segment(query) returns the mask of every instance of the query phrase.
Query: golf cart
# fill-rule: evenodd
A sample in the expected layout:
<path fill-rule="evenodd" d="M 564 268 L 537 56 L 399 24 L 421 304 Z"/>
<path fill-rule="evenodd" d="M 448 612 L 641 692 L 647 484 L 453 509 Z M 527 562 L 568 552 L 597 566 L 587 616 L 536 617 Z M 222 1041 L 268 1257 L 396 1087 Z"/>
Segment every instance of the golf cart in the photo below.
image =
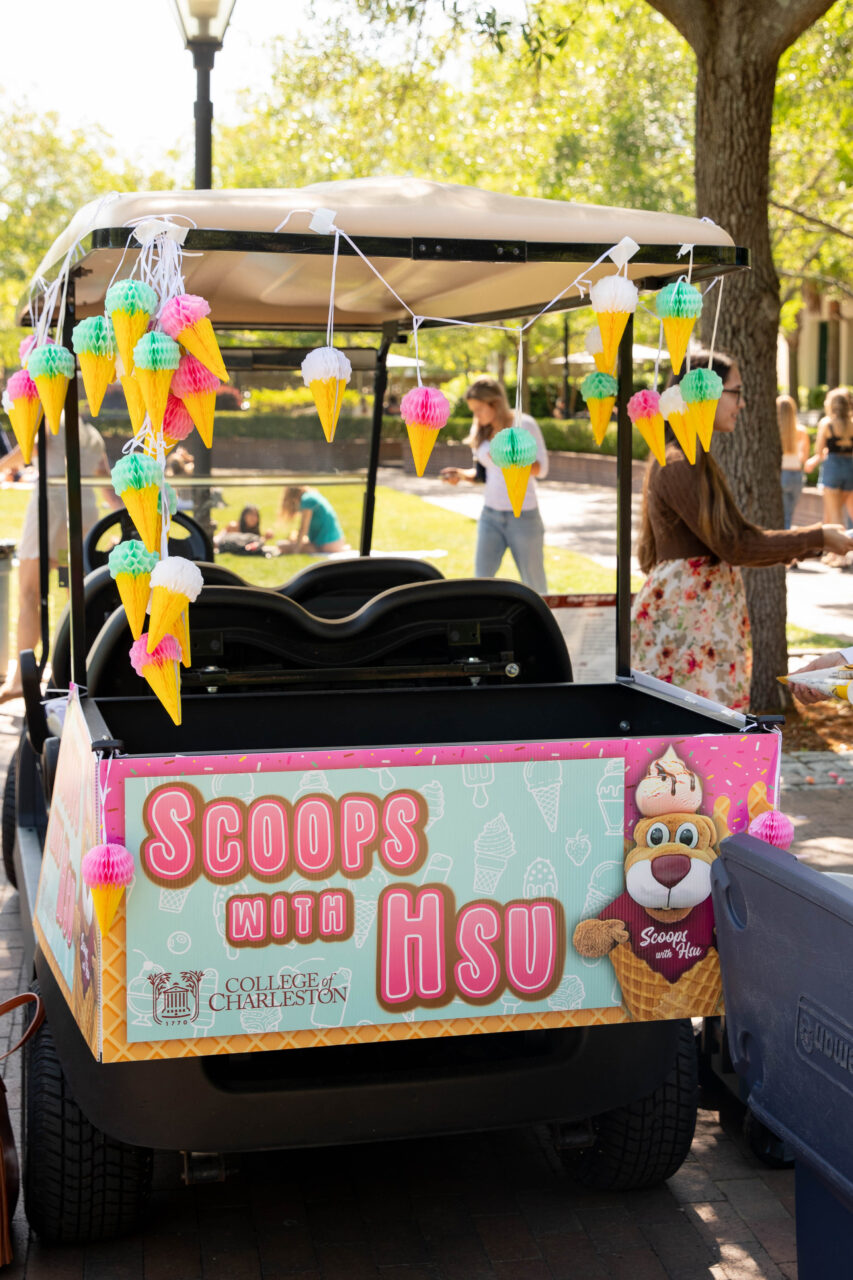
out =
<path fill-rule="evenodd" d="M 76 383 L 65 400 L 70 606 L 53 649 L 57 707 L 47 698 L 32 654 L 22 656 L 28 722 L 17 759 L 13 873 L 21 895 L 26 944 L 48 1016 L 25 1054 L 24 1191 L 29 1222 L 44 1241 L 83 1242 L 131 1229 L 146 1204 L 153 1149 L 184 1151 L 189 1177 L 198 1154 L 346 1143 L 547 1122 L 569 1173 L 590 1187 L 645 1188 L 673 1174 L 689 1151 L 697 1107 L 692 1018 L 718 1013 L 721 987 L 711 928 L 646 924 L 636 945 L 600 946 L 589 929 L 625 914 L 626 865 L 651 864 L 662 841 L 699 886 L 675 920 L 710 894 L 709 867 L 719 835 L 745 828 L 752 807 L 778 797 L 779 737 L 764 724 L 630 671 L 631 319 L 621 338 L 618 383 L 616 662 L 612 680 L 579 684 L 556 617 L 536 593 L 511 581 L 446 579 L 417 560 L 371 558 L 388 350 L 414 325 L 486 323 L 587 304 L 589 285 L 615 269 L 608 253 L 628 236 L 636 242 L 624 272 L 648 293 L 682 276 L 690 244 L 694 283 L 745 267 L 749 257 L 717 226 L 697 219 L 505 196 L 413 180 L 360 180 L 289 191 L 137 193 L 84 207 L 45 257 L 38 276 L 49 281 L 73 246 L 64 327 L 103 311 L 107 286 L 141 252 L 131 228 L 143 218 L 181 229 L 185 291 L 206 296 L 217 331 L 319 331 L 327 325 L 334 223 L 351 238 L 339 244 L 333 313 L 337 333 L 377 334 L 376 349 L 349 352 L 375 375 L 372 429 L 364 463 L 360 557 L 312 566 L 277 591 L 232 580 L 200 549 L 205 586 L 189 610 L 193 658 L 183 674 L 182 723 L 174 724 L 128 663 L 129 625 L 100 568 L 84 573 Z M 134 856 L 134 878 L 103 936 L 80 868 L 84 853 L 101 842 L 123 844 Z M 305 350 L 240 347 L 242 365 L 296 369 Z M 665 902 L 683 876 L 670 861 Z"/>

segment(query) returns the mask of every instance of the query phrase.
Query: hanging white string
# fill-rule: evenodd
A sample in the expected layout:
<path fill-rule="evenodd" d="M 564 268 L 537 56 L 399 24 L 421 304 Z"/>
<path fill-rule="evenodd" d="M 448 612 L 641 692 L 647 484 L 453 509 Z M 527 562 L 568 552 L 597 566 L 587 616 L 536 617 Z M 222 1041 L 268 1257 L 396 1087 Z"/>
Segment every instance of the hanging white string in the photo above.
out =
<path fill-rule="evenodd" d="M 720 276 L 714 283 L 719 283 L 716 312 L 715 317 L 711 340 L 708 367 L 710 369 L 712 365 L 717 331 L 720 314 L 723 284 L 724 277 Z"/>
<path fill-rule="evenodd" d="M 584 267 L 582 273 L 561 291 L 522 327 L 526 330 L 539 319 L 568 293 L 573 289 L 577 287 L 581 297 L 591 290 L 592 282 L 588 275 L 598 266 L 602 264 L 616 246 L 614 245 L 604 253 L 593 263 Z M 627 277 L 627 262 L 623 264 Z"/>
<path fill-rule="evenodd" d="M 518 333 L 518 353 L 517 358 L 516 381 L 515 420 L 514 424 L 517 429 L 521 426 L 522 406 L 522 387 L 523 365 L 523 337 L 525 330 L 525 326 L 520 326 L 517 331 Z"/>
<path fill-rule="evenodd" d="M 287 215 L 273 230 L 274 234 L 282 231 L 289 221 L 291 217 L 298 214 L 302 214 L 310 216 L 314 216 L 315 210 L 306 208 L 291 210 Z"/>
<path fill-rule="evenodd" d="M 413 330 L 414 348 L 416 364 L 416 372 L 418 385 L 422 387 L 422 377 L 418 343 L 418 331 L 423 318 L 419 316 L 413 316 Z"/>
<path fill-rule="evenodd" d="M 334 309 L 336 274 L 338 260 L 340 239 L 340 232 L 335 228 L 335 235 L 333 252 L 330 293 L 330 298 L 326 332 L 326 345 L 329 347 L 333 346 L 334 324 Z"/>
<path fill-rule="evenodd" d="M 654 390 L 657 391 L 659 384 L 659 370 L 662 353 L 664 333 L 663 321 L 661 320 L 659 326 L 659 338 L 657 354 L 654 367 Z"/>
<path fill-rule="evenodd" d="M 98 816 L 98 826 L 100 834 L 100 843 L 107 844 L 106 831 L 106 806 L 109 789 L 109 778 L 112 762 L 112 755 L 106 755 L 101 751 L 95 751 L 98 804 L 99 811 Z M 101 767 L 106 759 L 106 768 L 102 781 L 102 771 Z"/>

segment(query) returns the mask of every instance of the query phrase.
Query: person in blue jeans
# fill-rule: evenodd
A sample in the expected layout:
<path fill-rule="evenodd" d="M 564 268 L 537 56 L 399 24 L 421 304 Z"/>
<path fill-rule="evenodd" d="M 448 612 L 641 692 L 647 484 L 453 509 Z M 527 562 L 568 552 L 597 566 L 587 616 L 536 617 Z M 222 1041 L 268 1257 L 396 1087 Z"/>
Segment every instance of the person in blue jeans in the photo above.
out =
<path fill-rule="evenodd" d="M 511 552 L 523 583 L 543 595 L 547 590 L 544 562 L 544 528 L 539 508 L 534 475 L 544 479 L 548 471 L 548 456 L 541 430 L 532 416 L 523 413 L 520 425 L 529 431 L 536 441 L 537 451 L 520 516 L 514 516 L 502 471 L 491 459 L 491 442 L 500 431 L 514 425 L 515 415 L 509 404 L 502 384 L 491 378 L 480 378 L 469 387 L 465 397 L 473 416 L 472 428 L 466 441 L 472 448 L 475 465 L 470 469 L 449 467 L 442 470 L 441 478 L 454 486 L 463 480 L 473 483 L 477 481 L 477 463 L 485 469 L 484 505 L 479 519 L 475 559 L 475 576 L 480 577 L 496 577 L 506 550 Z"/>
<path fill-rule="evenodd" d="M 788 529 L 792 528 L 793 516 L 803 485 L 803 468 L 810 455 L 811 448 L 808 434 L 798 422 L 796 401 L 789 395 L 781 395 L 776 399 L 777 417 L 782 451 L 781 468 L 781 483 L 783 503 L 783 528 Z"/>
<path fill-rule="evenodd" d="M 304 486 L 285 487 L 281 503 L 281 514 L 291 519 L 299 516 L 299 525 L 287 541 L 279 543 L 281 553 L 291 554 L 331 553 L 350 549 L 336 513 L 330 502 L 315 489 Z"/>
<path fill-rule="evenodd" d="M 805 472 L 810 472 L 820 464 L 820 481 L 823 487 L 823 507 L 824 523 L 843 524 L 846 516 L 853 518 L 853 400 L 844 388 L 839 387 L 829 391 L 824 401 L 824 415 L 819 422 L 814 454 L 805 463 Z M 834 567 L 846 568 L 846 557 L 831 555 L 825 561 Z"/>

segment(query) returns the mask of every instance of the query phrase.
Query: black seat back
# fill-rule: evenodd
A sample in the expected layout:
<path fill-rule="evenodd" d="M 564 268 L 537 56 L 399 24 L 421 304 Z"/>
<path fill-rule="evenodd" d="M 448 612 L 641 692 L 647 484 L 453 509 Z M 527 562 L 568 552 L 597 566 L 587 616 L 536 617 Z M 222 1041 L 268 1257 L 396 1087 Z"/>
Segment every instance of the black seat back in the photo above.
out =
<path fill-rule="evenodd" d="M 549 609 L 536 593 L 519 584 L 479 579 L 419 583 L 395 588 L 376 596 L 354 614 L 342 619 L 319 619 L 294 601 L 275 592 L 246 587 L 205 587 L 189 610 L 193 667 L 181 679 L 186 692 L 214 687 L 280 691 L 289 687 L 420 687 L 424 685 L 535 684 L 571 681 L 571 665 L 562 634 Z M 137 696 L 145 689 L 130 667 L 127 652 L 132 639 L 122 610 L 104 625 L 89 654 L 89 690 L 100 696 Z"/>
<path fill-rule="evenodd" d="M 317 616 L 328 618 L 341 618 L 356 612 L 371 598 L 391 588 L 418 582 L 444 580 L 441 573 L 434 565 L 413 558 L 399 557 L 368 557 L 324 561 L 307 566 L 276 590 L 280 594 L 297 602 Z"/>
<path fill-rule="evenodd" d="M 106 621 L 121 604 L 119 592 L 106 564 L 88 573 L 84 580 L 85 642 L 88 651 Z M 57 689 L 67 689 L 71 674 L 70 613 L 67 604 L 58 621 L 51 649 L 51 686 Z M 237 575 L 214 563 L 200 562 L 198 566 L 206 582 L 210 584 L 240 586 L 243 580 Z"/>

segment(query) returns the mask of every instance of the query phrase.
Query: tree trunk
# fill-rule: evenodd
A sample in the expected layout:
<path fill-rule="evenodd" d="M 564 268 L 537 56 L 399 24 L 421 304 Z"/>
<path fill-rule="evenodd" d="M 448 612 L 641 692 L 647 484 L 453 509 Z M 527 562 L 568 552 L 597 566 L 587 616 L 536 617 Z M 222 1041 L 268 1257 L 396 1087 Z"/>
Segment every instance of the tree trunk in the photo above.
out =
<path fill-rule="evenodd" d="M 750 248 L 753 270 L 730 277 L 724 286 L 716 346 L 737 358 L 747 399 L 733 436 L 715 439 L 714 451 L 730 482 L 736 500 L 747 518 L 768 528 L 782 527 L 780 475 L 781 448 L 776 419 L 776 349 L 780 307 L 778 280 L 773 264 L 768 219 L 770 141 L 777 64 L 782 52 L 832 5 L 829 0 L 668 0 L 648 0 L 686 37 L 697 56 L 695 163 L 697 212 L 724 227 L 738 244 Z M 750 570 L 744 574 L 754 644 L 751 701 L 754 710 L 777 710 L 788 702 L 787 693 L 775 678 L 787 671 L 785 574 L 783 567 Z M 705 338 L 710 337 L 717 297 L 712 293 L 703 320 Z"/>
<path fill-rule="evenodd" d="M 788 351 L 788 394 L 795 400 L 798 410 L 800 407 L 799 380 L 799 348 L 802 329 L 801 313 L 798 313 L 796 330 L 785 334 Z"/>
<path fill-rule="evenodd" d="M 840 382 L 840 355 L 841 351 L 840 336 L 840 303 L 836 299 L 828 303 L 826 375 L 828 389 L 836 388 Z"/>

